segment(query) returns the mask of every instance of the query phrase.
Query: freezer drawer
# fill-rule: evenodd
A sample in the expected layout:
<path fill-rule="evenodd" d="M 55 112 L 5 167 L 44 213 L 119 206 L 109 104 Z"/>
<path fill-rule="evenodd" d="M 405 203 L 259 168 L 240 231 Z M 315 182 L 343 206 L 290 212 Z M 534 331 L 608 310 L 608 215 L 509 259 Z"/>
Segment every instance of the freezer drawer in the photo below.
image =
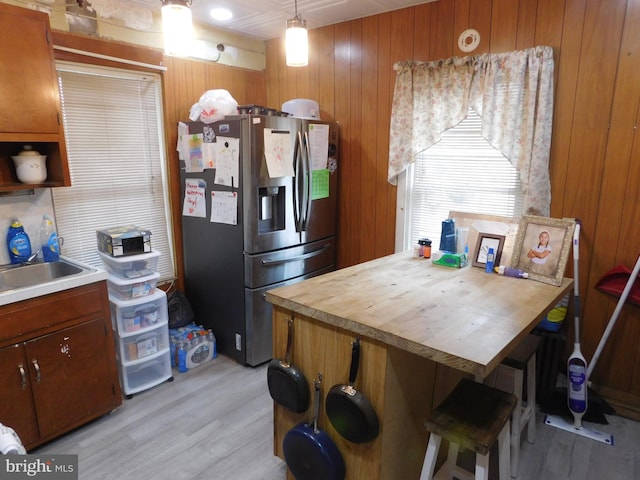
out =
<path fill-rule="evenodd" d="M 244 346 L 246 353 L 246 362 L 248 365 L 255 366 L 265 362 L 271 360 L 273 356 L 272 343 L 272 305 L 265 300 L 265 292 L 271 289 L 295 283 L 305 279 L 324 274 L 334 270 L 333 264 L 332 266 L 318 270 L 305 276 L 256 289 L 245 288 L 246 336 L 243 342 L 237 342 L 237 346 Z"/>
<path fill-rule="evenodd" d="M 329 238 L 303 245 L 254 255 L 245 255 L 244 261 L 245 273 L 245 287 L 250 288 L 257 288 L 274 284 L 285 280 L 299 277 L 334 265 L 336 256 L 335 243 L 335 236 Z"/>

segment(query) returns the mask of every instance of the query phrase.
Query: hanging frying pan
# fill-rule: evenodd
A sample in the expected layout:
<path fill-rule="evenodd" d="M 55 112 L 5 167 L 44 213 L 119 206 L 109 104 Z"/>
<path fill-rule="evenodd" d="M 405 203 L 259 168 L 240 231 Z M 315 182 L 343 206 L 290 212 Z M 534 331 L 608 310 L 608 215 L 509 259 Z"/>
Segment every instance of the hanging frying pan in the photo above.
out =
<path fill-rule="evenodd" d="M 354 386 L 359 366 L 360 354 L 360 339 L 358 336 L 352 344 L 352 358 L 348 385 L 340 384 L 332 387 L 326 399 L 326 412 L 334 428 L 346 439 L 355 443 L 366 443 L 376 438 L 379 432 L 379 423 L 377 415 L 367 398 L 360 392 L 356 390 Z"/>
<path fill-rule="evenodd" d="M 292 365 L 291 356 L 293 333 L 293 319 L 288 319 L 288 325 L 287 348 L 284 360 L 276 359 L 271 360 L 268 367 L 267 374 L 268 389 L 271 396 L 274 401 L 288 409 L 298 413 L 306 411 L 309 405 L 309 387 L 307 381 L 302 372 Z"/>
<path fill-rule="evenodd" d="M 320 396 L 320 387 L 322 375 L 318 373 L 318 378 L 314 382 L 314 414 L 312 423 L 300 423 L 287 432 L 283 441 L 283 447 L 286 464 L 296 480 L 340 480 L 344 479 L 346 471 L 344 460 L 336 445 L 326 432 L 319 429 L 317 425 L 319 412 Z"/>

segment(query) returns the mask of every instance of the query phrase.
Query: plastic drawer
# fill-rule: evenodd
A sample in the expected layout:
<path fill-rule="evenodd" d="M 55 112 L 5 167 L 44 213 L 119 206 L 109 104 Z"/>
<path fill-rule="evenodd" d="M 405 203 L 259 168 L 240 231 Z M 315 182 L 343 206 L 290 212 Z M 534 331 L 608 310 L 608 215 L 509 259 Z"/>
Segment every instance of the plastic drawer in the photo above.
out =
<path fill-rule="evenodd" d="M 132 300 L 122 300 L 113 295 L 109 295 L 112 325 L 114 330 L 122 337 L 147 331 L 158 325 L 168 323 L 168 311 L 166 293 L 159 288 L 155 292 L 145 297 Z"/>
<path fill-rule="evenodd" d="M 107 273 L 107 279 L 108 287 L 110 295 L 122 300 L 128 300 L 140 298 L 154 293 L 160 274 L 158 273 L 134 279 L 126 280 L 114 275 Z"/>
<path fill-rule="evenodd" d="M 133 335 L 122 337 L 116 332 L 116 340 L 119 346 L 119 352 L 118 356 L 121 363 L 126 366 L 130 364 L 139 362 L 153 356 L 159 352 L 169 349 L 169 337 L 167 323 L 153 327 L 149 327 Z"/>
<path fill-rule="evenodd" d="M 119 365 L 122 388 L 126 395 L 131 395 L 138 392 L 146 390 L 172 378 L 172 374 L 168 348 L 156 354 L 141 362 L 137 362 L 130 365 Z"/>
<path fill-rule="evenodd" d="M 102 252 L 98 251 L 100 257 L 107 272 L 120 278 L 128 280 L 144 277 L 157 273 L 157 267 L 159 258 L 161 254 L 159 251 L 154 251 L 144 254 L 116 257 L 112 257 Z"/>

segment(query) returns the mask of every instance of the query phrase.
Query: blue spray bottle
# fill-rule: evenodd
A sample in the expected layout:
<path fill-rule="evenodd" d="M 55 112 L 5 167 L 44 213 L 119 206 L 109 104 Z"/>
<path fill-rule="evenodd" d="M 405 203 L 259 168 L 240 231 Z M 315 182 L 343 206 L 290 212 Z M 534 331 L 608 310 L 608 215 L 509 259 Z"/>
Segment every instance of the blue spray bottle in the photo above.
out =
<path fill-rule="evenodd" d="M 486 262 L 485 269 L 486 273 L 493 273 L 494 267 L 495 254 L 493 248 L 489 248 L 487 253 L 486 256 Z"/>

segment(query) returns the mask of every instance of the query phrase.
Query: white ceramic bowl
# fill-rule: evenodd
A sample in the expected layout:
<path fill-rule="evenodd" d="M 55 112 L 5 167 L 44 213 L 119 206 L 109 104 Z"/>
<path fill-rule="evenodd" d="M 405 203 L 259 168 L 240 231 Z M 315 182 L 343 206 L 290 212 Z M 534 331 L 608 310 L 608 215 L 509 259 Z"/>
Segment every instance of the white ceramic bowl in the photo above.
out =
<path fill-rule="evenodd" d="M 16 169 L 16 173 L 19 181 L 23 183 L 34 184 L 42 183 L 47 179 L 46 159 L 46 155 L 20 155 L 18 156 L 12 156 Z"/>

